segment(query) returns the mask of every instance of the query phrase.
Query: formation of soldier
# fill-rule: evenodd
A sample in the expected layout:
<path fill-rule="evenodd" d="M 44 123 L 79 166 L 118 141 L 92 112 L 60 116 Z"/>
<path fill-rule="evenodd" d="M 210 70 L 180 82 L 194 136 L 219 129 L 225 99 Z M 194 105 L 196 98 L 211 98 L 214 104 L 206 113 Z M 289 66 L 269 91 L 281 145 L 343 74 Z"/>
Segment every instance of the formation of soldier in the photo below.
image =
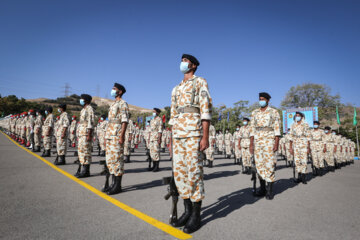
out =
<path fill-rule="evenodd" d="M 49 157 L 55 140 L 57 156 L 54 165 L 65 165 L 68 146 L 77 149 L 74 154 L 78 155 L 76 177 L 81 178 L 89 177 L 94 142 L 98 147 L 98 156 L 105 156 L 103 175 L 105 175 L 105 184 L 101 190 L 110 195 L 122 192 L 122 178 L 125 172 L 125 163 L 130 163 L 130 155 L 144 141 L 150 171 L 156 172 L 160 170 L 160 153 L 168 150 L 171 155 L 173 167 L 172 181 L 176 188 L 176 195 L 184 199 L 184 212 L 179 219 L 173 219 L 171 223 L 174 227 L 183 227 L 184 232 L 191 233 L 201 228 L 201 201 L 205 198 L 203 165 L 212 168 L 215 154 L 223 155 L 227 159 L 234 158 L 234 164 L 241 165 L 243 174 L 255 174 L 253 180 L 259 179 L 261 187 L 253 192 L 258 197 L 265 197 L 270 200 L 274 198 L 273 188 L 275 180 L 276 164 L 279 156 L 286 161 L 287 166 L 291 166 L 298 175 L 294 182 L 306 184 L 307 165 L 310 161 L 315 176 L 322 175 L 327 171 L 333 171 L 353 162 L 355 151 L 355 143 L 337 133 L 328 126 L 321 130 L 319 121 L 315 121 L 313 129 L 306 123 L 304 114 L 297 112 L 294 117 L 294 123 L 282 137 L 280 129 L 281 123 L 280 116 L 277 110 L 269 106 L 270 94 L 263 92 L 259 94 L 259 108 L 253 111 L 250 118 L 245 117 L 232 135 L 228 129 L 218 131 L 210 124 L 211 118 L 212 100 L 206 79 L 194 75 L 200 63 L 193 55 L 184 54 L 181 59 L 180 68 L 185 78 L 173 89 L 171 97 L 171 115 L 169 123 L 172 127 L 165 130 L 160 108 L 153 108 L 153 119 L 147 122 L 146 128 L 142 129 L 132 121 L 127 102 L 122 97 L 127 92 L 123 85 L 115 83 L 110 92 L 115 101 L 109 107 L 108 114 L 100 116 L 96 124 L 94 111 L 91 105 L 92 97 L 87 94 L 82 94 L 79 102 L 82 107 L 79 119 L 75 116 L 69 117 L 66 104 L 60 104 L 57 109 L 59 115 L 55 120 L 52 107 L 47 107 L 45 111 L 33 110 L 14 115 L 0 122 L 0 126 L 15 140 L 36 152 L 40 152 L 43 146 L 42 157 Z"/>

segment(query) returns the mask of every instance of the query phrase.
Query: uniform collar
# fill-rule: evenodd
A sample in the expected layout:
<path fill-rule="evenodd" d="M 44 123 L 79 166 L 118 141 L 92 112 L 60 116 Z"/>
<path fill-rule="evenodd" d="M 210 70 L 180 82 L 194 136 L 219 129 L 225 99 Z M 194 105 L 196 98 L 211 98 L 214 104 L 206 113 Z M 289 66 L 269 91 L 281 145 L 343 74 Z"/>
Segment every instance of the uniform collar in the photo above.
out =
<path fill-rule="evenodd" d="M 192 78 L 187 80 L 186 82 L 184 79 L 183 79 L 181 83 L 182 84 L 184 84 L 190 81 L 193 81 L 197 76 L 194 74 Z"/>

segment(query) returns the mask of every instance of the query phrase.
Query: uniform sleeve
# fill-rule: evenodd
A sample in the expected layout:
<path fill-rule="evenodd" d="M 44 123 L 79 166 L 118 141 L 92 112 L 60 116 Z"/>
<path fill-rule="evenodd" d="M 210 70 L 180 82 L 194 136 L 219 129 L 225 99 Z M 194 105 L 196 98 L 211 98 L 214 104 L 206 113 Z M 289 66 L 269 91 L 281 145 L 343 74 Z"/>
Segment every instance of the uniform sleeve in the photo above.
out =
<path fill-rule="evenodd" d="M 293 128 L 294 124 L 290 127 L 290 130 L 288 134 L 288 137 L 289 141 L 293 141 L 293 136 L 294 132 Z"/>
<path fill-rule="evenodd" d="M 251 115 L 250 128 L 250 137 L 254 137 L 255 133 L 255 112 L 253 111 Z M 240 128 L 240 138 L 242 138 L 242 133 Z"/>
<path fill-rule="evenodd" d="M 64 118 L 63 125 L 64 128 L 68 128 L 70 124 L 69 119 L 67 113 Z"/>
<path fill-rule="evenodd" d="M 281 136 L 280 127 L 280 116 L 278 112 L 279 111 L 273 110 L 275 111 L 274 114 L 274 124 L 273 129 L 274 127 L 275 136 Z"/>
<path fill-rule="evenodd" d="M 211 120 L 211 116 L 212 100 L 209 92 L 208 85 L 205 79 L 202 79 L 200 87 L 199 98 L 200 112 L 201 116 L 201 120 Z"/>
<path fill-rule="evenodd" d="M 121 123 L 125 123 L 123 122 L 128 123 L 129 121 L 129 108 L 127 103 L 125 102 L 122 106 L 120 110 L 120 115 L 121 113 L 120 120 L 121 118 Z"/>
<path fill-rule="evenodd" d="M 49 122 L 49 127 L 54 128 L 54 118 L 51 116 L 50 115 Z"/>
<path fill-rule="evenodd" d="M 176 91 L 177 87 L 175 87 L 172 92 L 171 97 L 171 103 L 170 118 L 169 123 L 170 125 L 174 125 L 174 120 L 175 116 L 179 115 L 178 114 L 176 107 L 176 98 L 175 100 Z"/>
<path fill-rule="evenodd" d="M 88 110 L 88 114 L 87 125 L 87 129 L 94 129 L 94 114 L 92 108 L 89 107 Z"/>

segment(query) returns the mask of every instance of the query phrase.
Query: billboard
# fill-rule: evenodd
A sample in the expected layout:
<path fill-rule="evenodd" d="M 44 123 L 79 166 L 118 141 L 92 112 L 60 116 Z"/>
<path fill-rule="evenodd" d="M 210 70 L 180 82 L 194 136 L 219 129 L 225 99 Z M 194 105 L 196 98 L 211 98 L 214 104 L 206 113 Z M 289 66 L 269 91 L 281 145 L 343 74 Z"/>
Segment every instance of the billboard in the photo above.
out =
<path fill-rule="evenodd" d="M 294 121 L 294 117 L 296 112 L 302 112 L 305 116 L 305 120 L 309 125 L 312 129 L 313 125 L 313 121 L 317 121 L 318 119 L 318 107 L 308 107 L 304 108 L 298 108 L 288 109 L 283 111 L 283 132 L 286 133 L 287 133 L 287 129 L 290 128 Z"/>

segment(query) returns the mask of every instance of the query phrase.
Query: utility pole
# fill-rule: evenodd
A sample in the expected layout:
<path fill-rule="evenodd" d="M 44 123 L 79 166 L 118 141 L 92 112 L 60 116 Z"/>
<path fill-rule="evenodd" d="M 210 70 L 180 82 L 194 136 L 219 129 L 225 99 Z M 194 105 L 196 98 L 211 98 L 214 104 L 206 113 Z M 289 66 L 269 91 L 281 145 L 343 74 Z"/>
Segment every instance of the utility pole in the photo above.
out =
<path fill-rule="evenodd" d="M 70 86 L 67 82 L 64 87 L 64 97 L 68 97 L 69 95 L 70 90 Z"/>

